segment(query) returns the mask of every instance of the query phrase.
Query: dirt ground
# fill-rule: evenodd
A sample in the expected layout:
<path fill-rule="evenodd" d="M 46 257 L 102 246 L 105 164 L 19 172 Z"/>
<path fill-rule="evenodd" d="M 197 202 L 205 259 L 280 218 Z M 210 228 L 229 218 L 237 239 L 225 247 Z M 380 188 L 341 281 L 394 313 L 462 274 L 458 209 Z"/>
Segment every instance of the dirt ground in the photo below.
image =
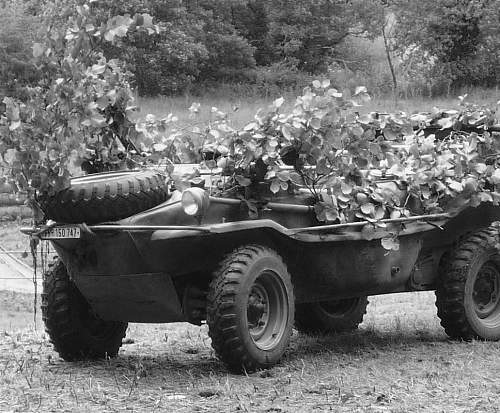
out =
<path fill-rule="evenodd" d="M 112 412 L 117 411 L 184 412 L 298 412 L 321 411 L 360 412 L 499 412 L 500 376 L 499 343 L 449 341 L 439 325 L 432 293 L 402 294 L 372 298 L 365 321 L 356 333 L 318 337 L 293 335 L 291 346 L 281 363 L 272 369 L 247 375 L 231 375 L 216 358 L 212 350 L 205 326 L 197 327 L 185 324 L 151 325 L 131 324 L 125 343 L 116 359 L 97 362 L 66 363 L 58 358 L 44 333 L 39 313 L 34 324 L 33 295 L 1 291 L 0 299 L 0 411 Z"/>

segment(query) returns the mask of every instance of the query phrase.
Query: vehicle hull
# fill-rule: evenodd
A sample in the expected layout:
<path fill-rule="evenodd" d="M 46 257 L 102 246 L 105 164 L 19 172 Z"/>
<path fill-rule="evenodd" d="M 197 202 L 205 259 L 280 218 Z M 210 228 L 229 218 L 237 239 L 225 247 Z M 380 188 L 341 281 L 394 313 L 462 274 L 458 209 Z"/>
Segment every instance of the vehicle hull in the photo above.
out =
<path fill-rule="evenodd" d="M 197 231 L 195 219 L 184 215 L 179 203 L 174 199 L 158 207 L 117 223 L 128 227 L 150 225 L 153 229 L 100 231 L 86 234 L 81 240 L 59 240 L 53 242 L 71 277 L 91 306 L 103 319 L 139 322 L 163 322 L 190 321 L 185 312 L 185 294 L 188 285 L 195 285 L 202 290 L 207 289 L 213 273 L 225 255 L 242 245 L 253 244 L 265 245 L 277 251 L 283 258 L 291 274 L 297 304 L 371 295 L 434 289 L 442 256 L 461 236 L 500 219 L 499 207 L 488 205 L 467 209 L 443 224 L 424 223 L 412 230 L 409 226 L 399 234 L 399 249 L 388 251 L 382 246 L 380 237 L 370 240 L 363 239 L 360 229 L 312 233 L 290 232 L 289 228 L 315 224 L 313 215 L 305 208 L 301 214 L 273 211 L 276 216 L 250 220 L 239 203 L 212 205 L 214 217 L 230 217 L 232 223 L 214 222 L 209 212 L 201 227 L 207 231 Z M 189 225 L 191 229 L 154 229 L 154 225 Z"/>

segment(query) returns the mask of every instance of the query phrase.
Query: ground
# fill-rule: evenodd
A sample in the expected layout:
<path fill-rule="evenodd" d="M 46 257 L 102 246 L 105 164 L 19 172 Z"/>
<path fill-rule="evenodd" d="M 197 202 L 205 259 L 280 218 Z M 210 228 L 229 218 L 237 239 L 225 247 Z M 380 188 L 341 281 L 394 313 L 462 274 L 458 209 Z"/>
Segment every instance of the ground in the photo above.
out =
<path fill-rule="evenodd" d="M 48 411 L 67 412 L 84 411 L 107 412 L 121 411 L 180 412 L 296 412 L 317 411 L 362 412 L 451 412 L 499 412 L 500 374 L 499 344 L 484 342 L 456 342 L 448 340 L 438 322 L 432 293 L 398 294 L 372 298 L 365 320 L 357 332 L 333 336 L 300 336 L 294 332 L 291 345 L 282 362 L 272 369 L 245 375 L 230 375 L 211 349 L 206 326 L 197 327 L 186 324 L 149 325 L 131 324 L 118 358 L 103 361 L 68 363 L 59 359 L 44 333 L 39 309 L 34 323 L 34 295 L 1 291 L 0 296 L 0 411 Z"/>
<path fill-rule="evenodd" d="M 40 313 L 40 297 L 32 293 L 0 292 L 0 411 L 111 412 L 115 411 L 186 412 L 304 412 L 315 411 L 366 412 L 497 412 L 500 389 L 500 344 L 480 341 L 460 342 L 448 340 L 437 319 L 433 292 L 388 295 L 370 298 L 367 315 L 357 332 L 332 336 L 303 336 L 293 333 L 290 347 L 281 362 L 271 369 L 246 375 L 230 375 L 211 348 L 206 326 L 197 327 L 186 324 L 147 325 L 131 324 L 119 356 L 110 360 L 69 363 L 62 361 L 54 351 L 44 331 Z M 30 257 L 22 254 L 27 248 L 27 239 L 19 235 L 17 223 L 4 223 L 0 231 L 0 245 L 11 251 L 17 251 L 30 264 Z"/>

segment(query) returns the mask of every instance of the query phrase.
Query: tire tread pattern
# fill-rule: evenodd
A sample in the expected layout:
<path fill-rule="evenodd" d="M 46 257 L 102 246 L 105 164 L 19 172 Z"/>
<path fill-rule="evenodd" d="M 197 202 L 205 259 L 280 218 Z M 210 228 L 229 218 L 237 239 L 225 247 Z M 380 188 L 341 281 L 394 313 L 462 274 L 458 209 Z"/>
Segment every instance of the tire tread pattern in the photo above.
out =
<path fill-rule="evenodd" d="M 41 207 L 45 214 L 46 218 L 63 223 L 82 223 L 93 224 L 106 221 L 122 219 L 156 206 L 165 201 L 169 195 L 164 176 L 154 171 L 145 170 L 132 172 L 120 179 L 104 180 L 98 180 L 97 182 L 74 185 L 49 197 L 42 197 L 39 201 Z"/>
<path fill-rule="evenodd" d="M 489 227 L 472 234 L 461 241 L 445 259 L 441 266 L 436 289 L 436 303 L 437 311 L 440 322 L 446 333 L 450 338 L 468 340 L 481 338 L 474 330 L 468 321 L 464 307 L 465 287 L 469 271 L 469 267 L 474 257 L 482 251 L 498 243 L 498 229 Z"/>
<path fill-rule="evenodd" d="M 214 273 L 207 298 L 207 323 L 209 327 L 209 335 L 211 339 L 213 348 L 220 359 L 233 371 L 253 371 L 257 369 L 270 367 L 275 363 L 261 364 L 256 362 L 247 352 L 244 344 L 238 334 L 238 312 L 236 301 L 237 288 L 246 270 L 256 258 L 262 255 L 272 254 L 284 264 L 282 259 L 271 249 L 258 245 L 248 245 L 237 249 L 224 258 Z"/>
<path fill-rule="evenodd" d="M 127 323 L 111 321 L 105 321 L 105 339 L 94 340 L 82 330 L 82 326 L 77 318 L 79 309 L 88 305 L 70 280 L 63 263 L 57 259 L 44 276 L 42 298 L 42 318 L 45 325 L 45 329 L 55 349 L 64 360 L 71 361 L 85 359 L 96 359 L 116 356 L 120 348 L 127 329 Z"/>
<path fill-rule="evenodd" d="M 363 320 L 369 302 L 367 297 L 360 297 L 359 302 L 354 309 L 343 317 L 336 317 L 332 319 L 325 319 L 325 317 L 314 303 L 301 304 L 296 306 L 295 317 L 295 327 L 299 332 L 307 334 L 324 334 L 354 331 Z"/>

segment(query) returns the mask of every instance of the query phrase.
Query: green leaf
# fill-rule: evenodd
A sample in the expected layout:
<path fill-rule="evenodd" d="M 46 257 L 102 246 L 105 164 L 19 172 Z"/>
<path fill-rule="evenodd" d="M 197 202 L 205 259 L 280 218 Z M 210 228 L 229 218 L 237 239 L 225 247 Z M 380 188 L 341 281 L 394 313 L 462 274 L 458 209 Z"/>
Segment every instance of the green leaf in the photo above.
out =
<path fill-rule="evenodd" d="M 371 203 L 370 202 L 363 204 L 360 208 L 362 213 L 366 215 L 371 215 L 373 214 L 375 210 L 375 206 Z"/>
<path fill-rule="evenodd" d="M 251 184 L 251 180 L 248 178 L 241 175 L 236 175 L 235 178 L 239 185 L 243 186 L 245 187 L 250 185 Z"/>
<path fill-rule="evenodd" d="M 169 159 L 167 158 L 165 161 L 165 169 L 166 173 L 170 176 L 173 174 L 175 167 L 174 163 Z"/>
<path fill-rule="evenodd" d="M 382 207 L 380 206 L 375 209 L 374 217 L 376 220 L 380 220 L 384 218 L 385 214 L 385 209 Z"/>
<path fill-rule="evenodd" d="M 312 118 L 310 121 L 310 126 L 315 129 L 320 129 L 321 127 L 321 119 L 317 118 Z"/>
<path fill-rule="evenodd" d="M 354 95 L 357 95 L 363 93 L 367 93 L 367 88 L 364 86 L 358 86 L 360 87 L 356 87 Z"/>
<path fill-rule="evenodd" d="M 103 74 L 105 72 L 107 65 L 105 64 L 96 64 L 92 66 L 91 70 L 92 74 L 97 75 Z"/>
<path fill-rule="evenodd" d="M 357 125 L 355 126 L 350 128 L 350 132 L 355 136 L 359 138 L 359 137 L 363 136 L 364 130 L 361 126 Z"/>
<path fill-rule="evenodd" d="M 337 208 L 332 206 L 333 207 L 330 207 L 326 208 L 325 213 L 325 217 L 327 222 L 333 222 L 338 220 L 339 216 L 338 210 Z"/>
<path fill-rule="evenodd" d="M 437 123 L 441 126 L 442 129 L 446 129 L 453 128 L 455 122 L 454 119 L 450 118 L 442 118 L 444 119 L 439 119 Z"/>
<path fill-rule="evenodd" d="M 401 217 L 401 212 L 398 210 L 393 210 L 390 215 L 391 220 L 392 219 L 396 219 Z"/>
<path fill-rule="evenodd" d="M 12 121 L 9 126 L 9 130 L 12 131 L 16 130 L 17 129 L 21 126 L 21 122 L 19 120 L 17 121 Z"/>
<path fill-rule="evenodd" d="M 323 202 L 319 202 L 314 205 L 315 212 L 318 220 L 324 222 L 333 222 L 339 220 L 339 214 L 338 210 L 334 205 Z"/>
<path fill-rule="evenodd" d="M 282 97 L 281 97 L 277 99 L 273 102 L 273 106 L 275 109 L 279 109 L 282 106 L 284 102 L 284 98 Z"/>
<path fill-rule="evenodd" d="M 484 192 L 480 192 L 479 195 L 480 202 L 493 202 L 493 196 L 490 194 L 492 193 Z"/>
<path fill-rule="evenodd" d="M 491 180 L 489 181 L 495 185 L 499 185 L 500 183 L 500 169 L 495 169 L 492 175 L 489 180 Z"/>
<path fill-rule="evenodd" d="M 347 207 L 351 200 L 352 199 L 348 196 L 341 193 L 337 195 L 337 199 L 340 201 L 345 203 Z M 325 186 L 327 186 L 326 184 Z"/>
<path fill-rule="evenodd" d="M 3 155 L 3 159 L 7 164 L 12 165 L 17 158 L 18 151 L 15 149 L 10 148 L 12 149 L 7 149 L 5 153 Z"/>
<path fill-rule="evenodd" d="M 383 133 L 384 137 L 388 140 L 397 140 L 399 135 L 399 132 L 395 130 L 388 126 L 389 127 L 387 127 L 383 129 Z"/>
<path fill-rule="evenodd" d="M 44 46 L 40 43 L 33 43 L 32 49 L 33 55 L 34 58 L 37 59 L 44 55 L 45 50 Z"/>
<path fill-rule="evenodd" d="M 270 188 L 271 192 L 276 194 L 277 193 L 280 191 L 281 187 L 280 180 L 278 179 L 274 179 L 271 183 Z"/>
<path fill-rule="evenodd" d="M 453 190 L 457 192 L 462 192 L 464 188 L 462 184 L 462 183 L 456 181 L 452 181 L 449 185 L 449 187 Z"/>
<path fill-rule="evenodd" d="M 327 159 L 324 157 L 323 157 L 319 159 L 318 160 L 316 164 L 316 173 L 319 175 L 325 175 L 329 173 L 330 171 L 330 169 L 327 164 Z"/>
<path fill-rule="evenodd" d="M 295 184 L 299 186 L 305 185 L 304 184 L 304 182 L 302 178 L 298 173 L 294 171 L 295 172 L 290 172 L 290 180 Z"/>
<path fill-rule="evenodd" d="M 342 149 L 343 145 L 342 144 L 342 137 L 339 131 L 331 129 L 327 131 L 326 138 L 328 142 L 333 148 L 337 150 Z"/>
<path fill-rule="evenodd" d="M 370 241 L 370 240 L 374 239 L 374 238 L 376 234 L 376 229 L 374 225 L 370 223 L 371 224 L 368 224 L 364 225 L 361 231 L 361 236 L 362 234 L 363 239 Z"/>
<path fill-rule="evenodd" d="M 290 175 L 289 171 L 279 171 L 277 174 L 277 176 L 281 181 L 286 182 L 290 179 Z"/>
<path fill-rule="evenodd" d="M 244 127 L 244 131 L 252 131 L 258 129 L 258 124 L 255 122 L 251 122 Z"/>
<path fill-rule="evenodd" d="M 391 251 L 398 251 L 400 246 L 398 237 L 390 236 L 392 237 L 386 237 L 381 239 L 381 244 L 384 249 Z"/>
<path fill-rule="evenodd" d="M 342 182 L 341 186 L 341 190 L 343 194 L 348 195 L 352 193 L 353 189 L 354 188 L 350 185 L 344 182 Z"/>

